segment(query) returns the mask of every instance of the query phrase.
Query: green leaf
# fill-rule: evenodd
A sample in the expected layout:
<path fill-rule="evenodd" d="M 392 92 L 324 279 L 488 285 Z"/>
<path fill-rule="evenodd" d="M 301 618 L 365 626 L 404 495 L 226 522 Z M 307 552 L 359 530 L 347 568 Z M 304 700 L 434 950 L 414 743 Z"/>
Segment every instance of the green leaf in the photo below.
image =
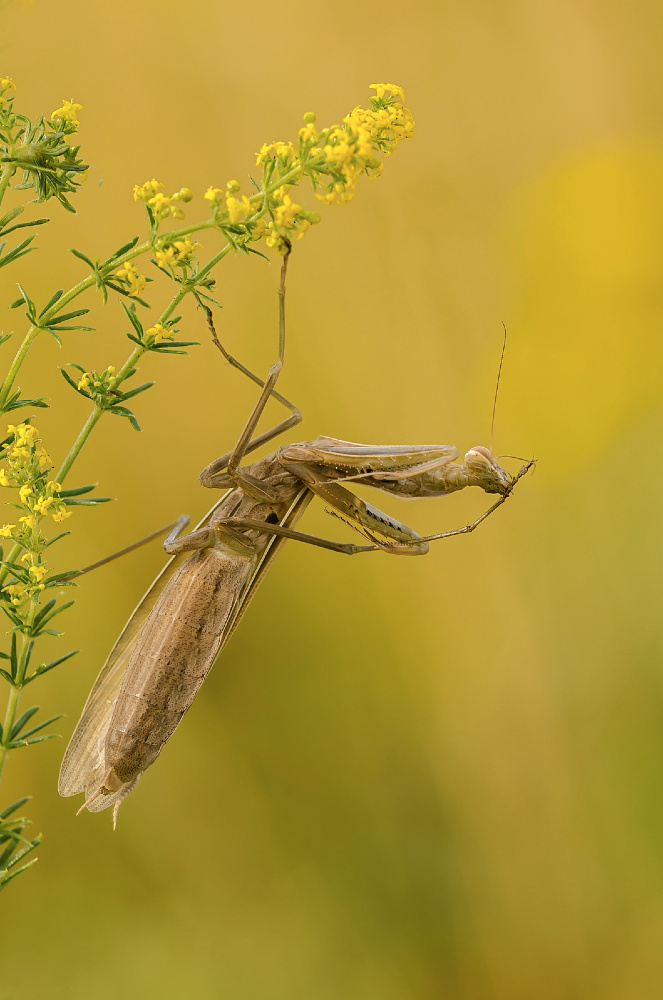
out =
<path fill-rule="evenodd" d="M 91 395 L 83 390 L 78 388 L 78 385 L 69 375 L 63 368 L 59 368 L 60 371 L 63 377 L 76 392 L 84 397 L 84 398 L 91 399 Z M 71 366 L 77 368 L 82 372 L 84 371 L 80 366 L 71 364 Z"/>
<path fill-rule="evenodd" d="M 94 490 L 98 486 L 98 482 L 93 484 L 89 484 L 81 487 L 64 490 L 61 490 L 58 494 L 59 498 L 71 497 L 86 494 Z"/>
<path fill-rule="evenodd" d="M 3 412 L 8 412 L 27 406 L 32 406 L 40 408 L 50 408 L 44 397 L 41 397 L 36 399 L 18 399 L 10 400 L 3 408 Z"/>
<path fill-rule="evenodd" d="M 8 212 L 0 218 L 0 229 L 23 213 L 25 206 L 21 205 L 15 207 Z"/>
<path fill-rule="evenodd" d="M 44 224 L 51 220 L 45 218 L 17 224 L 1 231 L 0 236 L 5 236 L 12 232 L 21 228 L 25 228 L 32 227 Z M 0 228 L 2 224 L 0 221 Z"/>
<path fill-rule="evenodd" d="M 80 308 L 82 309 L 75 310 L 55 316 L 51 322 L 55 322 L 60 323 L 65 322 L 73 318 L 84 315 L 91 311 L 87 308 Z"/>
<path fill-rule="evenodd" d="M 123 417 L 129 420 L 130 424 L 135 430 L 140 432 L 141 429 L 134 414 L 126 408 L 121 406 L 112 406 L 105 412 Z"/>
<path fill-rule="evenodd" d="M 9 738 L 12 742 L 16 738 L 25 724 L 33 717 L 35 713 L 39 711 L 39 706 L 32 706 L 31 708 L 22 713 L 18 720 L 14 724 L 11 729 L 9 734 Z"/>
<path fill-rule="evenodd" d="M 10 815 L 29 801 L 30 796 L 26 796 L 14 802 L 0 812 L 0 821 L 5 820 Z"/>
<path fill-rule="evenodd" d="M 80 499 L 64 499 L 63 502 L 65 506 L 91 506 L 102 503 L 109 502 L 115 498 L 108 497 L 96 497 L 98 498 Z M 112 410 L 107 411 L 112 413 Z M 60 493 L 60 498 L 63 496 Z"/>
<path fill-rule="evenodd" d="M 48 663 L 41 663 L 30 676 L 25 679 L 24 684 L 28 684 L 36 678 L 55 668 L 75 655 L 80 651 L 77 650 L 73 650 L 68 653 Z"/>
<path fill-rule="evenodd" d="M 64 717 L 64 714 L 59 714 L 46 720 L 26 731 L 22 733 L 22 740 L 25 741 L 39 731 L 45 728 L 49 725 Z M 59 734 L 52 734 L 53 737 Z"/>
<path fill-rule="evenodd" d="M 144 332 L 143 327 L 139 319 L 138 319 L 134 305 L 127 307 L 123 301 L 122 306 L 129 320 L 140 338 L 142 339 Z"/>
<path fill-rule="evenodd" d="M 61 738 L 59 733 L 50 733 L 28 739 L 24 739 L 22 738 L 7 745 L 8 750 L 14 750 L 32 745 L 41 742 L 55 738 Z"/>
<path fill-rule="evenodd" d="M 52 545 L 63 538 L 68 536 L 72 532 L 68 531 L 64 531 L 50 539 L 44 543 L 44 549 Z"/>
<path fill-rule="evenodd" d="M 125 401 L 134 396 L 147 390 L 153 386 L 156 382 L 148 382 L 141 385 L 121 394 L 122 401 Z"/>
<path fill-rule="evenodd" d="M 93 271 L 96 270 L 95 264 L 83 253 L 71 247 L 68 251 L 76 257 L 86 263 Z"/>
<path fill-rule="evenodd" d="M 110 263 L 120 257 L 125 253 L 132 249 L 138 243 L 139 237 L 137 234 L 133 239 L 116 250 L 104 263 L 104 265 L 110 265 Z"/>
<path fill-rule="evenodd" d="M 60 348 L 62 346 L 62 342 L 56 332 L 49 327 L 46 327 L 45 330 L 51 335 Z"/>
<path fill-rule="evenodd" d="M 59 289 L 53 294 L 49 300 L 46 305 L 39 314 L 40 319 L 60 298 L 63 294 L 63 289 Z"/>
<path fill-rule="evenodd" d="M 51 612 L 49 607 L 56 603 L 54 598 L 52 601 L 47 602 L 41 613 L 36 616 L 33 624 L 33 628 L 41 628 L 41 626 L 48 623 L 55 617 L 63 612 L 73 605 L 74 601 L 69 601 L 55 608 Z M 44 612 L 49 608 L 49 612 L 46 616 Z"/>
<path fill-rule="evenodd" d="M 32 866 L 39 859 L 35 858 L 13 871 L 9 870 L 13 868 L 28 854 L 37 848 L 42 839 L 42 835 L 40 834 L 25 845 L 22 849 L 18 851 L 4 869 L 0 869 L 0 891 L 12 880 Z"/>
<path fill-rule="evenodd" d="M 50 325 L 44 329 L 46 329 L 54 335 L 54 331 L 61 332 L 81 331 L 88 332 L 95 332 L 96 328 L 82 325 Z M 59 338 L 55 338 L 59 341 Z"/>
<path fill-rule="evenodd" d="M 31 236 L 0 257 L 0 268 L 16 260 L 37 248 L 29 247 L 29 245 L 35 237 Z M 4 245 L 0 246 L 0 254 Z"/>

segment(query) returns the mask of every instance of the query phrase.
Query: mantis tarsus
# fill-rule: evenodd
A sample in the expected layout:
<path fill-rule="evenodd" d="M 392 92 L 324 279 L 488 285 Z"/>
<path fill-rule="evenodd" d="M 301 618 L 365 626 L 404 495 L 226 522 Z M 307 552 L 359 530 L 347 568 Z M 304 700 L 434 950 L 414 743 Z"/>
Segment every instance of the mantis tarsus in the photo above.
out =
<path fill-rule="evenodd" d="M 59 792 L 63 797 L 85 792 L 84 807 L 93 813 L 114 805 L 114 825 L 119 806 L 163 748 L 192 702 L 218 654 L 237 625 L 257 587 L 287 537 L 349 555 L 378 550 L 394 554 L 424 555 L 430 541 L 472 531 L 506 500 L 533 462 L 527 462 L 514 477 L 500 467 L 486 447 L 471 448 L 461 464 L 454 461 L 458 454 L 454 446 L 370 446 L 322 436 L 312 441 L 285 446 L 245 467 L 239 465 L 247 454 L 301 421 L 301 412 L 275 390 L 285 353 L 285 297 L 287 254 L 283 260 L 279 290 L 279 356 L 264 382 L 228 354 L 217 339 L 210 310 L 206 311 L 214 342 L 229 362 L 262 387 L 260 395 L 233 450 L 208 465 L 199 478 L 204 486 L 227 491 L 192 533 L 179 536 L 189 519 L 181 517 L 163 544 L 171 559 L 137 607 L 114 646 L 93 687 L 66 752 L 60 773 Z M 355 481 L 406 498 L 439 496 L 474 485 L 500 498 L 475 521 L 461 528 L 421 537 L 412 529 L 364 502 L 341 484 Z M 297 522 L 314 496 L 320 497 L 331 510 L 363 535 L 366 545 L 334 541 L 296 531 Z M 257 425 L 270 396 L 288 407 L 292 414 L 270 430 L 254 436 Z"/>

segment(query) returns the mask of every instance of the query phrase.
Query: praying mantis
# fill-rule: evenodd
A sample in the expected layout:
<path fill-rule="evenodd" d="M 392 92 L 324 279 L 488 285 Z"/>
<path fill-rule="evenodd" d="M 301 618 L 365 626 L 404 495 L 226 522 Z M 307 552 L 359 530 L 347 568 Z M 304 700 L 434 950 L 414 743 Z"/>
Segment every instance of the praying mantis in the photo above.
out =
<path fill-rule="evenodd" d="M 210 668 L 238 624 L 258 586 L 288 537 L 347 555 L 378 551 L 399 555 L 424 555 L 431 541 L 473 531 L 504 502 L 535 461 L 526 462 L 514 476 L 499 466 L 487 447 L 473 447 L 458 464 L 456 447 L 443 445 L 406 446 L 366 445 L 319 435 L 315 440 L 283 446 L 248 466 L 240 465 L 246 455 L 301 422 L 301 411 L 275 389 L 285 357 L 285 283 L 289 252 L 283 258 L 279 289 L 279 355 L 264 381 L 231 356 L 217 338 L 210 309 L 205 308 L 214 343 L 232 365 L 261 387 L 260 395 L 232 451 L 211 462 L 199 476 L 203 486 L 226 491 L 191 533 L 181 536 L 189 518 L 180 517 L 164 541 L 164 548 L 171 557 L 126 624 L 94 684 L 64 756 L 59 779 L 59 795 L 86 794 L 82 808 L 95 813 L 112 806 L 114 827 L 120 805 L 161 751 L 193 701 Z M 344 484 L 354 481 L 405 498 L 439 497 L 472 485 L 500 498 L 474 522 L 457 529 L 423 536 L 353 494 Z M 299 532 L 295 527 L 311 500 L 317 495 L 332 512 L 364 536 L 364 544 L 339 542 Z M 289 408 L 291 415 L 264 433 L 255 434 L 257 424 L 270 397 Z"/>

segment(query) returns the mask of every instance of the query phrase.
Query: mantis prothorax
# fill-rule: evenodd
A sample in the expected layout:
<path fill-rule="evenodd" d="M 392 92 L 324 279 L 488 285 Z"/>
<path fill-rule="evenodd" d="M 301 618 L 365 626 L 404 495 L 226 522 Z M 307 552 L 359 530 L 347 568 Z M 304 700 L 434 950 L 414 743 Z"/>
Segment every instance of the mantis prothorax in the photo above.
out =
<path fill-rule="evenodd" d="M 91 691 L 66 752 L 60 772 L 59 791 L 63 797 L 85 792 L 84 808 L 96 813 L 112 805 L 114 825 L 119 806 L 158 755 L 193 701 L 217 655 L 237 625 L 257 587 L 287 537 L 348 555 L 378 550 L 393 554 L 424 555 L 430 541 L 472 531 L 506 500 L 533 462 L 527 462 L 514 477 L 500 467 L 487 447 L 472 447 L 459 464 L 455 446 L 373 446 L 322 436 L 314 440 L 285 446 L 245 467 L 240 464 L 246 455 L 300 422 L 301 412 L 274 389 L 284 362 L 286 254 L 283 260 L 279 290 L 279 356 L 264 382 L 227 353 L 216 336 L 210 310 L 206 310 L 213 341 L 229 362 L 261 387 L 260 395 L 233 450 L 208 465 L 199 476 L 203 486 L 227 491 L 192 533 L 179 535 L 189 520 L 181 517 L 163 543 L 171 559 L 137 607 L 114 646 Z M 422 537 L 410 528 L 355 496 L 344 484 L 354 481 L 406 498 L 441 496 L 473 485 L 500 497 L 486 512 L 465 527 Z M 295 526 L 314 495 L 320 497 L 331 510 L 363 535 L 367 545 L 333 541 L 297 531 Z M 292 414 L 270 430 L 254 436 L 258 422 L 270 396 L 289 408 Z"/>

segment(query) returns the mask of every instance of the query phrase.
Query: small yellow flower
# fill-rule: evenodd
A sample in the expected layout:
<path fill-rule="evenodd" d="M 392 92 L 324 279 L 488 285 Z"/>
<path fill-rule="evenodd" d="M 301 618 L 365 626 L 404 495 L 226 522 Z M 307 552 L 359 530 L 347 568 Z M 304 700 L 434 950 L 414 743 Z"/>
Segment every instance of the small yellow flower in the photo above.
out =
<path fill-rule="evenodd" d="M 177 259 L 177 251 L 173 244 L 155 252 L 155 256 L 159 265 L 160 266 L 165 268 L 174 265 Z"/>
<path fill-rule="evenodd" d="M 19 497 L 24 504 L 27 499 L 33 492 L 32 487 L 28 485 L 23 485 L 19 490 Z"/>
<path fill-rule="evenodd" d="M 67 511 L 64 507 L 59 510 L 53 513 L 52 517 L 55 522 L 60 522 L 72 515 L 72 511 Z"/>
<path fill-rule="evenodd" d="M 151 207 L 155 216 L 159 217 L 170 207 L 171 199 L 160 192 L 156 192 L 152 197 L 147 200 L 147 204 Z"/>
<path fill-rule="evenodd" d="M 77 386 L 78 389 L 81 390 L 89 388 L 90 384 L 90 372 L 85 372 L 82 376 Z"/>
<path fill-rule="evenodd" d="M 159 343 L 165 339 L 172 339 L 172 332 L 158 322 L 156 325 L 148 329 L 145 333 L 146 337 L 154 338 L 154 343 Z"/>
<path fill-rule="evenodd" d="M 35 512 L 41 514 L 45 514 L 50 506 L 54 503 L 54 499 L 51 495 L 50 497 L 41 497 L 35 502 L 34 507 Z"/>
<path fill-rule="evenodd" d="M 51 468 L 53 464 L 50 457 L 44 448 L 38 448 L 35 453 L 37 458 L 40 469 L 43 471 L 44 469 Z"/>
<path fill-rule="evenodd" d="M 7 487 L 11 485 L 10 481 L 4 469 L 0 470 L 0 486 Z"/>
<path fill-rule="evenodd" d="M 369 89 L 376 89 L 376 96 L 378 99 L 384 97 L 385 91 L 390 91 L 392 95 L 398 98 L 401 102 L 405 103 L 405 97 L 404 90 L 399 86 L 391 84 L 370 84 Z"/>
<path fill-rule="evenodd" d="M 115 271 L 115 276 L 124 280 L 127 285 L 128 294 L 132 297 L 140 294 L 146 284 L 147 278 L 139 273 L 137 267 L 132 262 L 128 261 Z"/>
<path fill-rule="evenodd" d="M 32 529 L 36 526 L 36 518 L 32 515 L 27 516 L 23 516 L 19 518 L 19 522 L 24 524 L 27 528 Z"/>
<path fill-rule="evenodd" d="M 226 199 L 226 202 L 229 220 L 232 225 L 240 221 L 250 213 L 251 209 L 250 203 L 248 197 L 244 195 L 239 199 L 229 195 Z"/>
<path fill-rule="evenodd" d="M 153 178 L 152 180 L 144 182 L 142 185 L 134 185 L 133 192 L 133 196 L 135 201 L 141 200 L 146 202 L 156 194 L 159 190 L 163 189 L 164 185 Z"/>
<path fill-rule="evenodd" d="M 16 606 L 21 605 L 28 595 L 26 588 L 24 584 L 12 584 L 3 588 L 3 592 L 9 595 L 11 603 Z"/>
<path fill-rule="evenodd" d="M 35 583 L 39 583 L 48 572 L 48 567 L 41 565 L 34 565 L 29 567 L 28 572 L 29 576 L 33 579 Z"/>
<path fill-rule="evenodd" d="M 54 481 L 48 481 L 47 484 L 47 490 L 54 492 L 60 492 L 62 488 L 61 484 Z"/>
<path fill-rule="evenodd" d="M 13 524 L 4 524 L 0 529 L 0 536 L 8 538 L 12 536 L 12 530 L 17 526 Z"/>
<path fill-rule="evenodd" d="M 204 195 L 204 199 L 209 201 L 213 203 L 221 203 L 225 196 L 225 192 L 221 189 L 210 186 L 207 190 Z"/>
<path fill-rule="evenodd" d="M 80 124 L 77 117 L 77 112 L 82 110 L 83 106 L 74 102 L 63 99 L 63 104 L 61 108 L 55 110 L 50 117 L 52 121 L 59 121 L 66 125 L 72 126 L 74 130 L 78 128 Z"/>
<path fill-rule="evenodd" d="M 16 86 L 13 81 L 11 77 L 4 77 L 0 76 L 0 93 L 4 93 L 6 91 L 10 89 L 16 90 Z"/>

